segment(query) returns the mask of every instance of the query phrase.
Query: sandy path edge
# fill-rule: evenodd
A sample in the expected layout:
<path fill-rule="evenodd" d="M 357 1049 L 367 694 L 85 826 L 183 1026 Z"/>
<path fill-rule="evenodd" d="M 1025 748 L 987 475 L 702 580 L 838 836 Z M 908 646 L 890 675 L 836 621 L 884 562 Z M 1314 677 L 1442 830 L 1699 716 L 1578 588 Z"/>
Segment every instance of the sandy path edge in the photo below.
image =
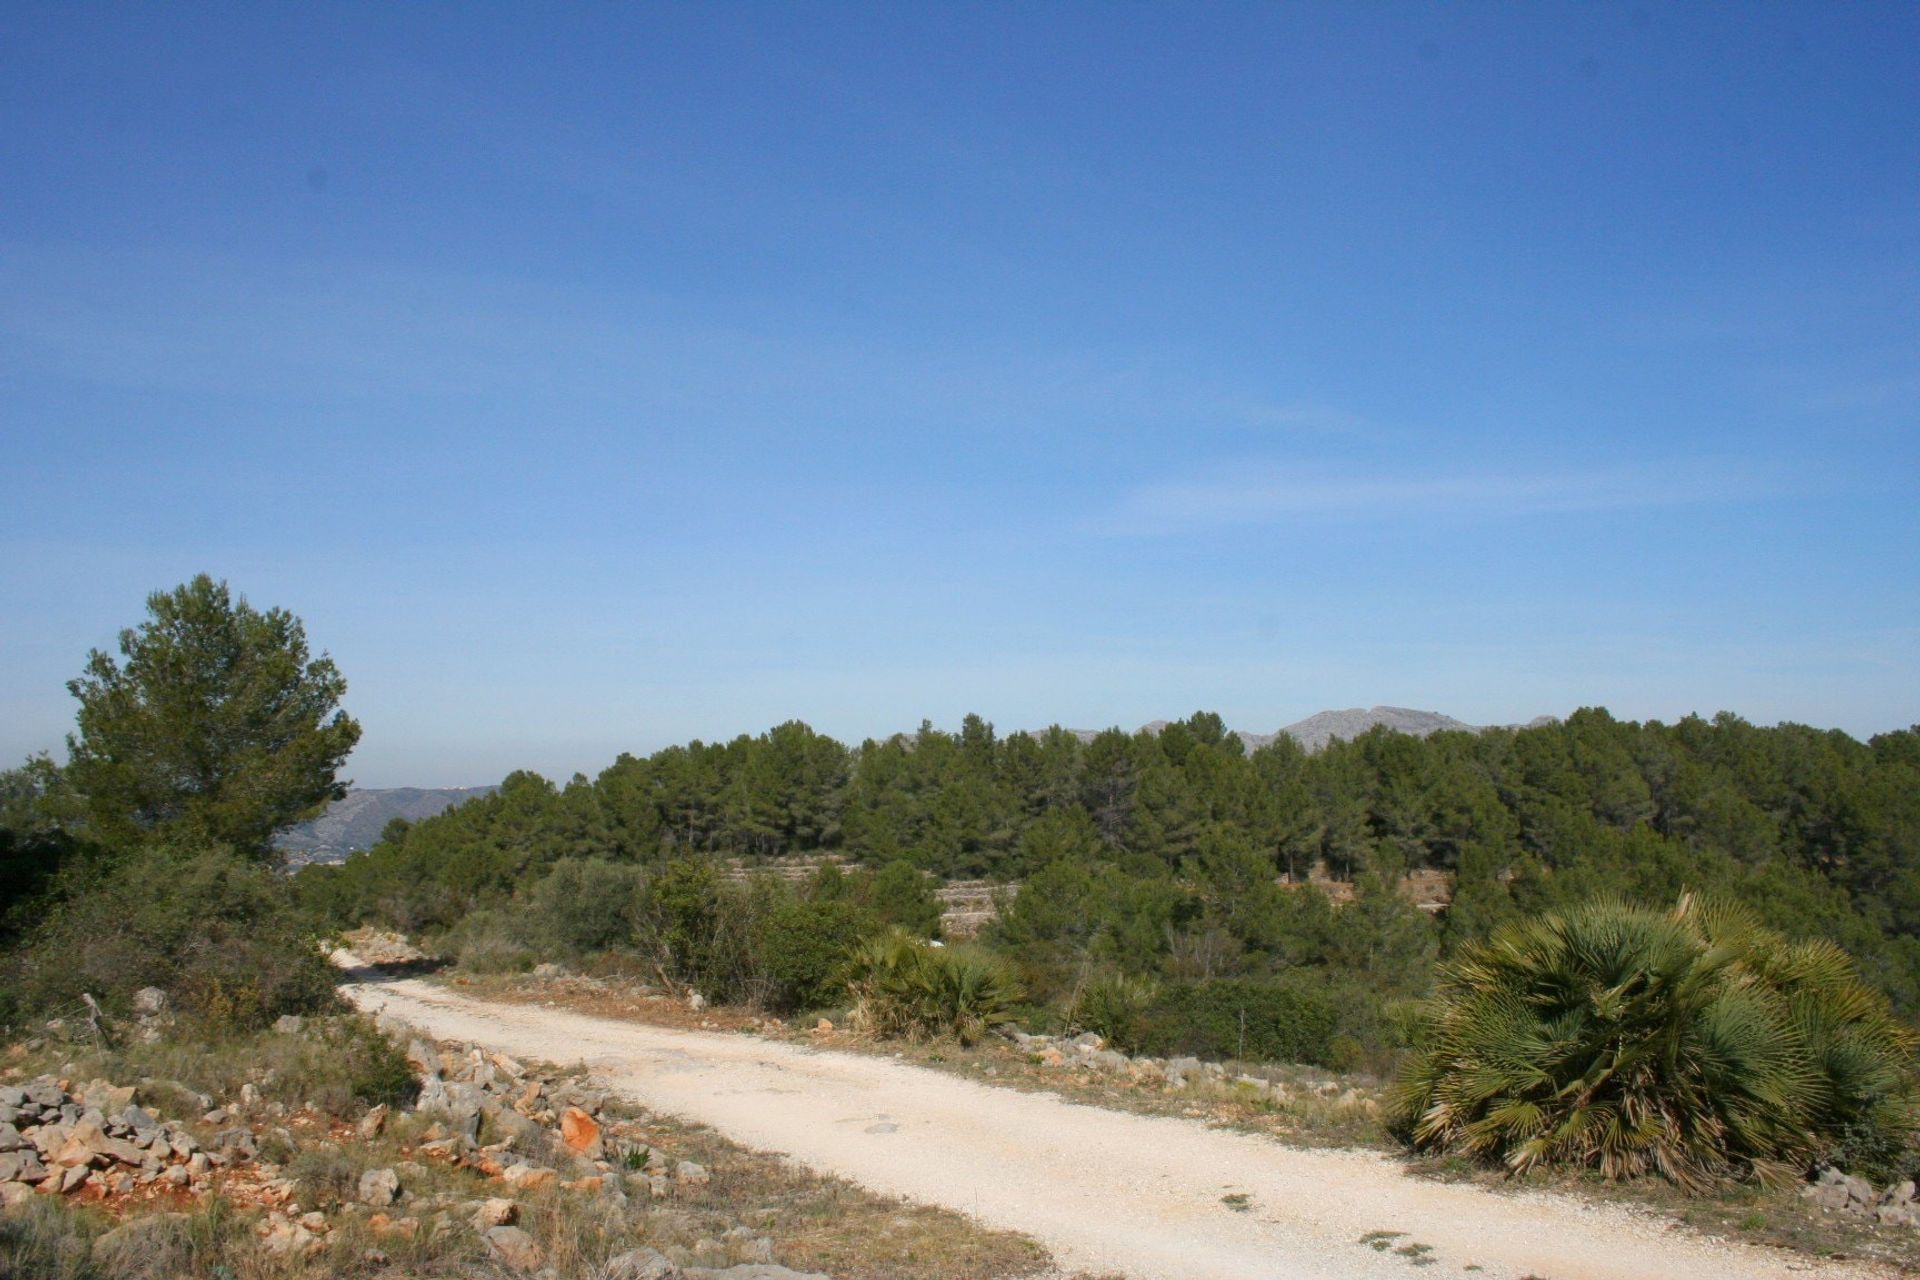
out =
<path fill-rule="evenodd" d="M 643 1106 L 703 1123 L 744 1145 L 780 1154 L 882 1193 L 949 1207 L 1040 1240 L 1063 1267 L 1151 1280 L 1359 1280 L 1376 1277 L 1459 1276 L 1470 1263 L 1484 1280 L 1649 1280 L 1783 1280 L 1787 1277 L 1876 1278 L 1898 1274 L 1890 1268 L 1832 1262 L 1685 1233 L 1648 1214 L 1547 1193 L 1504 1194 L 1413 1178 L 1388 1159 L 1370 1152 L 1305 1150 L 1180 1119 L 1129 1114 L 984 1084 L 883 1058 L 818 1050 L 745 1035 L 680 1031 L 536 1006 L 489 1002 L 418 980 L 389 978 L 341 953 L 336 961 L 355 970 L 342 992 L 363 1010 L 388 1012 L 438 1038 L 477 1042 L 518 1056 L 589 1065 L 609 1086 Z M 1406 1233 L 1393 1242 L 1430 1245 L 1434 1264 L 1414 1272 L 1407 1257 L 1365 1247 L 1359 1237 L 1378 1230 Z M 1249 1196 L 1250 1209 L 1237 1212 L 1221 1200 L 1234 1193 Z"/>

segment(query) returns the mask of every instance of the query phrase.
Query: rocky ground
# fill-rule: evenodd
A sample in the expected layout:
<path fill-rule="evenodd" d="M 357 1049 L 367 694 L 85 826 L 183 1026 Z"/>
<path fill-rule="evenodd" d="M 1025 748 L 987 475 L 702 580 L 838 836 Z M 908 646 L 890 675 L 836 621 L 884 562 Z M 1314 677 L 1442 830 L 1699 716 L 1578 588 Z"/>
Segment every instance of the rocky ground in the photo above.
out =
<path fill-rule="evenodd" d="M 216 1254 L 227 1276 L 523 1276 L 559 1280 L 826 1280 L 812 1265 L 831 1263 L 837 1276 L 1027 1275 L 1044 1269 L 1044 1254 L 1017 1236 L 980 1231 L 951 1214 L 910 1208 L 796 1171 L 610 1099 L 579 1073 L 458 1044 L 437 1044 L 391 1022 L 383 1028 L 403 1048 L 419 1090 L 408 1106 L 356 1106 L 345 1116 L 287 1095 L 287 1073 L 268 1066 L 222 1097 L 160 1077 L 92 1078 L 86 1068 L 106 1055 L 56 1043 L 12 1048 L 0 1082 L 0 1277 L 220 1274 L 204 1264 Z M 289 1042 L 332 1035 L 331 1020 L 287 1019 L 265 1042 L 282 1053 Z M 51 1053 L 75 1056 L 56 1071 L 33 1070 Z"/>

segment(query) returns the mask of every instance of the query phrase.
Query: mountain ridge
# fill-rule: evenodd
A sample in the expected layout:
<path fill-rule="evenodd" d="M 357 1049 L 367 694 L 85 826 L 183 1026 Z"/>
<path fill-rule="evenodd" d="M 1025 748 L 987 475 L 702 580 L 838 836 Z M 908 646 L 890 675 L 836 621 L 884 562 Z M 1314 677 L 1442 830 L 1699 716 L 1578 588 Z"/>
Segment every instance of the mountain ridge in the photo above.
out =
<path fill-rule="evenodd" d="M 1319 751 L 1334 739 L 1351 740 L 1379 726 L 1420 737 L 1443 731 L 1486 732 L 1495 729 L 1533 728 L 1556 722 L 1559 717 L 1546 714 L 1520 724 L 1474 725 L 1439 712 L 1383 705 L 1367 708 L 1328 709 L 1266 734 L 1234 729 L 1248 751 L 1270 744 L 1283 735 L 1293 737 L 1307 752 Z M 1162 719 L 1148 722 L 1135 731 L 1157 735 L 1174 722 Z M 1066 729 L 1083 742 L 1092 741 L 1102 730 Z M 1020 731 L 1036 737 L 1047 732 L 1043 730 Z"/>
<path fill-rule="evenodd" d="M 459 788 L 423 788 L 409 787 L 352 789 L 314 818 L 288 828 L 275 837 L 274 845 L 285 853 L 289 863 L 340 861 L 354 852 L 370 848 L 394 818 L 415 822 L 437 815 L 462 803 L 494 792 L 496 785 Z"/>

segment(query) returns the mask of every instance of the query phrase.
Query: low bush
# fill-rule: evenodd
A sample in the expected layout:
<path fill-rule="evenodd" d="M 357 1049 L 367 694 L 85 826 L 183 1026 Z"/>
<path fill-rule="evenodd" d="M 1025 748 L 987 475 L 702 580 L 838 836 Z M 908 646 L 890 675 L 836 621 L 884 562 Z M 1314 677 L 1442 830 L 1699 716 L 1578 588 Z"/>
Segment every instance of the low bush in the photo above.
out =
<path fill-rule="evenodd" d="M 885 925 L 896 925 L 920 936 L 933 937 L 939 933 L 944 908 L 936 891 L 937 882 L 912 863 L 897 859 L 885 864 L 865 878 L 858 888 L 858 900 Z"/>
<path fill-rule="evenodd" d="M 534 888 L 528 907 L 532 928 L 545 953 L 571 958 L 630 944 L 634 935 L 633 919 L 645 885 L 644 873 L 636 865 L 596 859 L 561 859 Z"/>
<path fill-rule="evenodd" d="M 973 947 L 933 947 L 896 928 L 861 945 L 850 960 L 848 987 L 854 999 L 853 1024 L 880 1036 L 953 1037 L 965 1046 L 979 1039 L 993 1023 L 1002 1020 L 1021 994 L 1009 968 L 995 956 Z"/>
<path fill-rule="evenodd" d="M 98 997 L 111 1009 L 125 1011 L 135 991 L 152 985 L 167 990 L 185 1013 L 211 1026 L 243 1029 L 264 1026 L 283 1014 L 322 1011 L 335 1007 L 334 975 L 281 876 L 221 849 L 177 849 L 161 847 L 96 858 L 65 871 L 19 965 L 19 1001 L 27 1009 L 50 1010 L 73 1003 L 84 993 Z"/>
<path fill-rule="evenodd" d="M 1500 1162 L 1516 1173 L 1555 1163 L 1591 1167 L 1616 1180 L 1654 1172 L 1691 1191 L 1733 1178 L 1788 1182 L 1842 1148 L 1880 1174 L 1910 1146 L 1916 1128 L 1915 1034 L 1891 1016 L 1885 1000 L 1862 983 L 1847 955 L 1826 941 L 1789 943 L 1740 910 L 1683 897 L 1670 912 L 1605 901 L 1504 928 L 1444 966 L 1423 1037 L 1394 1092 L 1394 1122 L 1417 1147 Z"/>
<path fill-rule="evenodd" d="M 286 1164 L 285 1175 L 294 1182 L 299 1201 L 303 1205 L 328 1208 L 355 1200 L 364 1164 L 345 1148 L 329 1145 L 316 1145 L 300 1151 Z"/>
<path fill-rule="evenodd" d="M 1307 978 L 1288 975 L 1276 978 L 1217 979 L 1209 982 L 1167 984 L 1139 1014 L 1137 1035 L 1127 1047 L 1131 1051 L 1165 1055 L 1187 1054 L 1200 1057 L 1330 1065 L 1339 1017 L 1337 1002 L 1324 986 Z"/>
<path fill-rule="evenodd" d="M 1104 972 L 1086 983 L 1070 1005 L 1067 1021 L 1074 1030 L 1096 1032 L 1115 1045 L 1131 1051 L 1146 1043 L 1151 1020 L 1151 1012 L 1160 995 L 1159 986 L 1149 980 Z"/>
<path fill-rule="evenodd" d="M 531 971 L 539 959 L 526 936 L 527 930 L 524 918 L 506 910 L 478 909 L 467 915 L 443 934 L 427 939 L 427 949 L 455 962 L 460 968 L 476 974 L 524 973 Z"/>
<path fill-rule="evenodd" d="M 757 932 L 759 965 L 766 987 L 765 1004 L 782 1012 L 824 1008 L 841 1003 L 846 998 L 845 957 L 872 929 L 871 917 L 849 901 L 815 901 L 793 899 L 774 904 L 759 921 Z"/>

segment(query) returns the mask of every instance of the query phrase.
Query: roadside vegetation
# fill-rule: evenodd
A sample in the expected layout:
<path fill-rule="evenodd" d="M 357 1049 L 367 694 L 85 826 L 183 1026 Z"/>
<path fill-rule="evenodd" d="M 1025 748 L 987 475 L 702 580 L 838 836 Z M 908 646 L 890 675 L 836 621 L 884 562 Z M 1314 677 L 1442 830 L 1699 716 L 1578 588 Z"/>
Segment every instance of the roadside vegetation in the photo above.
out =
<path fill-rule="evenodd" d="M 1920 1010 L 1920 729 L 1856 740 L 1799 726 L 1755 727 L 1732 716 L 1636 725 L 1590 709 L 1539 727 L 1416 738 L 1379 730 L 1309 755 L 1286 737 L 1252 751 L 1207 712 L 1150 732 L 999 734 L 981 720 L 849 748 L 796 723 L 724 744 L 689 743 L 558 786 L 526 772 L 440 818 L 392 825 L 376 848 L 341 865 L 281 871 L 271 836 L 343 792 L 338 771 L 360 730 L 339 707 L 346 681 L 285 610 L 261 612 L 206 576 L 148 600 L 148 617 L 69 685 L 80 707 L 65 766 L 41 757 L 0 776 L 0 1029 L 117 1054 L 189 1052 L 257 1064 L 283 1019 L 309 1019 L 344 1069 L 380 1075 L 382 1051 L 343 1021 L 321 940 L 363 926 L 404 932 L 466 980 L 565 970 L 601 975 L 691 1010 L 717 1005 L 972 1061 L 995 1029 L 1016 1030 L 1031 1065 L 1187 1078 L 1178 1105 L 1236 1106 L 1255 1127 L 1400 1138 L 1431 1163 L 1546 1177 L 1654 1178 L 1690 1194 L 1798 1183 L 1835 1211 L 1920 1226 L 1920 1206 L 1809 1178 L 1832 1165 L 1892 1187 L 1917 1175 L 1914 1017 Z M 958 877 L 1004 884 L 992 921 L 977 939 L 943 938 L 939 882 Z M 371 1104 L 367 1089 L 302 1082 L 321 1067 L 286 1060 L 270 1074 L 327 1114 Z M 799 881 L 754 871 L 796 853 L 834 855 Z M 61 1230 L 38 1201 L 8 1239 L 52 1240 Z M 179 1227 L 199 1249 L 223 1227 Z M 1385 1112 L 1369 1101 L 1396 1080 Z"/>

